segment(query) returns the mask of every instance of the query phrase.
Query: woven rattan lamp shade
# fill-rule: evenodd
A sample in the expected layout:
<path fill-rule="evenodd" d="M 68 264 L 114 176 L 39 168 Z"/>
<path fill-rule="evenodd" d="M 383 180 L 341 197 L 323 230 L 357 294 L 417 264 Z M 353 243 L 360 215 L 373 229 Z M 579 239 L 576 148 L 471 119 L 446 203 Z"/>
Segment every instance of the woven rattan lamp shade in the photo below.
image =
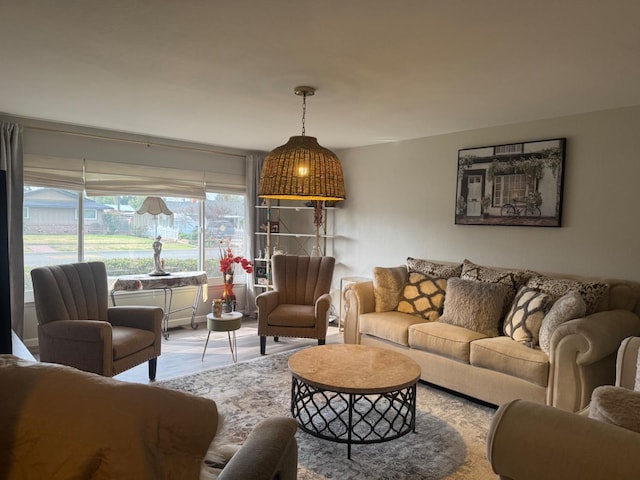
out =
<path fill-rule="evenodd" d="M 345 199 L 344 181 L 340 160 L 332 151 L 319 145 L 315 137 L 303 136 L 292 136 L 287 143 L 272 150 L 265 158 L 261 172 L 258 192 L 258 196 L 263 198 L 291 200 L 337 201 Z"/>

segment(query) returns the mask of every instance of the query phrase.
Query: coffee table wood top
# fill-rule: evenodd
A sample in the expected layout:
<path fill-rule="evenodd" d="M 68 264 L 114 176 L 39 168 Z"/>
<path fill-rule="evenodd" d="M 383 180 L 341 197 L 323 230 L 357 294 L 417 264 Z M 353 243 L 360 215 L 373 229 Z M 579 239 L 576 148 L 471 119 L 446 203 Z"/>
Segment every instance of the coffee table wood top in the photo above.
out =
<path fill-rule="evenodd" d="M 297 352 L 290 357 L 288 362 L 289 368 L 294 376 L 309 385 L 331 391 L 344 393 L 367 394 L 382 393 L 400 390 L 416 383 L 420 376 L 421 372 L 419 365 L 412 359 L 407 356 L 397 352 L 377 347 L 349 344 L 337 344 L 311 347 Z"/>

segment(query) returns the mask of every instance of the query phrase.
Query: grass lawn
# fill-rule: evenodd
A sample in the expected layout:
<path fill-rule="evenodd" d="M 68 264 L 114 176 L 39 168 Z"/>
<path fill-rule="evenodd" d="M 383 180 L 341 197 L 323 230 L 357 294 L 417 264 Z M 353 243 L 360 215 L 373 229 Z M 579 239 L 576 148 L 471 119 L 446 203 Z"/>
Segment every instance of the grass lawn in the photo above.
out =
<path fill-rule="evenodd" d="M 88 251 L 108 251 L 131 250 L 150 249 L 153 240 L 148 238 L 144 238 L 126 235 L 104 235 L 84 234 L 84 248 Z M 77 242 L 78 240 L 76 235 L 66 235 L 45 234 L 41 235 L 24 235 L 24 249 L 26 253 L 32 251 L 31 247 L 49 247 L 55 251 L 64 252 L 68 251 L 70 252 L 77 251 Z M 186 243 L 163 241 L 163 251 L 168 250 L 191 250 L 197 248 L 195 245 L 190 245 Z"/>

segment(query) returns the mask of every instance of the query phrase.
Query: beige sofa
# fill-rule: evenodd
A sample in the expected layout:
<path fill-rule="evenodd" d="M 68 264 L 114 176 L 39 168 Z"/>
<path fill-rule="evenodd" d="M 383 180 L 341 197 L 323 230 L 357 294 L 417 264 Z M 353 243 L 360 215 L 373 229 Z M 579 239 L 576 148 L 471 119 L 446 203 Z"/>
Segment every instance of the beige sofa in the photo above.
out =
<path fill-rule="evenodd" d="M 12 355 L 0 355 L 0 479 L 133 479 L 140 480 L 183 479 L 188 480 L 201 479 L 294 480 L 297 474 L 296 422 L 290 418 L 274 417 L 260 422 L 239 449 L 225 449 L 236 452 L 221 472 L 202 461 L 211 456 L 219 420 L 216 404 L 212 400 L 156 386 L 128 383 L 60 365 L 26 361 Z"/>
<path fill-rule="evenodd" d="M 515 400 L 501 406 L 494 417 L 487 439 L 487 457 L 494 471 L 502 480 L 556 480 L 572 478 L 583 480 L 620 479 L 640 479 L 640 456 L 631 453 L 640 451 L 640 375 L 638 371 L 640 344 L 640 338 L 632 337 L 623 341 L 618 353 L 616 386 L 600 387 L 595 391 L 592 403 L 582 415 L 563 411 L 523 400 Z"/>
<path fill-rule="evenodd" d="M 476 265 L 468 260 L 458 263 L 414 259 L 409 257 L 406 265 L 390 268 L 375 268 L 373 281 L 352 283 L 344 290 L 345 312 L 344 341 L 393 349 L 403 352 L 418 362 L 422 370 L 422 380 L 498 405 L 516 399 L 524 399 L 570 411 L 578 411 L 588 404 L 592 392 L 597 386 L 614 383 L 616 352 L 623 338 L 640 335 L 640 284 L 635 282 L 597 279 Z M 518 296 L 523 287 L 536 294 L 550 288 L 544 308 L 540 308 L 536 318 L 541 321 L 561 296 L 585 298 L 585 307 L 593 311 L 561 323 L 553 330 L 547 329 L 546 353 L 538 344 L 512 333 L 505 336 L 505 319 L 512 313 L 513 303 L 526 298 Z M 420 289 L 422 284 L 410 282 L 420 274 L 433 282 L 424 296 L 413 303 L 417 306 L 426 298 L 438 308 L 428 314 L 407 313 L 406 288 Z M 497 329 L 489 330 L 476 317 L 483 317 L 487 310 L 497 311 L 498 303 L 484 300 L 503 294 Z M 470 286 L 481 290 L 467 294 Z M 508 326 L 516 324 L 515 314 Z M 503 283 L 509 287 L 494 286 Z"/>

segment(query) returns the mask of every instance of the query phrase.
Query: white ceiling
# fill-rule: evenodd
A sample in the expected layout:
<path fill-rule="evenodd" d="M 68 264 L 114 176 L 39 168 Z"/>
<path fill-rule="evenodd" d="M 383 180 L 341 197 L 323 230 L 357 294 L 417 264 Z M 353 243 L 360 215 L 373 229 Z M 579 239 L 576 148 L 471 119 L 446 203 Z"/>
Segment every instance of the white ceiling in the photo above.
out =
<path fill-rule="evenodd" d="M 327 148 L 344 148 L 640 104 L 640 0 L 127 0 L 0 0 L 0 112 L 40 119 L 244 149 L 269 150 L 301 132 L 302 99 L 292 93 L 297 84 L 317 87 L 316 95 L 307 99 L 306 132 Z"/>

